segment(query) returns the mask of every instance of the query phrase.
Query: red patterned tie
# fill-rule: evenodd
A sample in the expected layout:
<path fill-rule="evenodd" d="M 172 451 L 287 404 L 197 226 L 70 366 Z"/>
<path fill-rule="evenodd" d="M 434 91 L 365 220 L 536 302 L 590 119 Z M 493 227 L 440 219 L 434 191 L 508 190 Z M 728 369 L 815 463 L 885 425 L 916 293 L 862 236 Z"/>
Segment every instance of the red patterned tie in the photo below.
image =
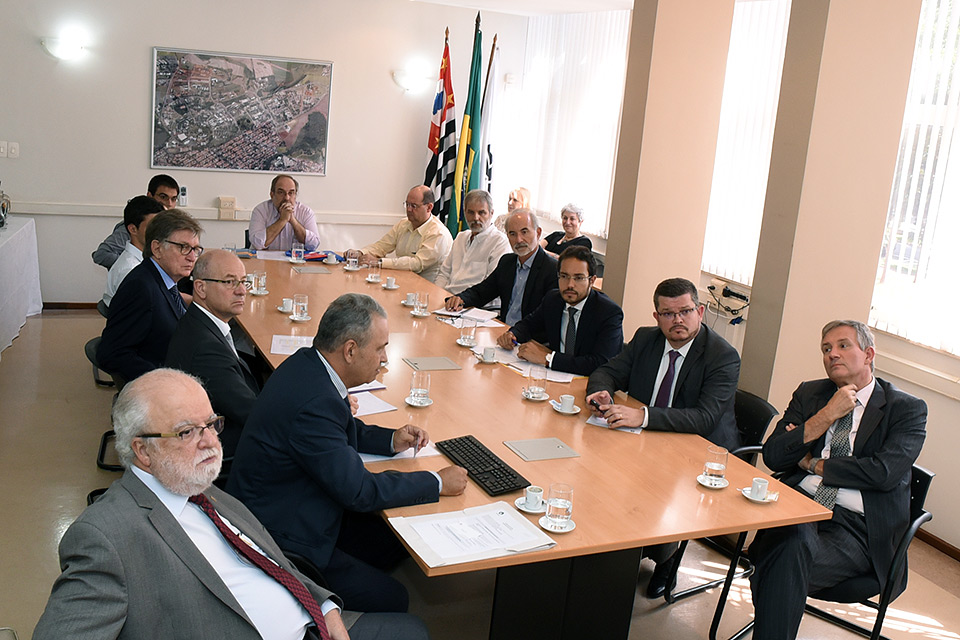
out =
<path fill-rule="evenodd" d="M 316 625 L 322 640 L 330 640 L 330 638 L 320 606 L 302 583 L 293 575 L 248 545 L 224 523 L 206 496 L 202 494 L 190 496 L 189 501 L 197 505 L 212 521 L 227 541 L 242 555 L 287 589 L 309 613 Z"/>

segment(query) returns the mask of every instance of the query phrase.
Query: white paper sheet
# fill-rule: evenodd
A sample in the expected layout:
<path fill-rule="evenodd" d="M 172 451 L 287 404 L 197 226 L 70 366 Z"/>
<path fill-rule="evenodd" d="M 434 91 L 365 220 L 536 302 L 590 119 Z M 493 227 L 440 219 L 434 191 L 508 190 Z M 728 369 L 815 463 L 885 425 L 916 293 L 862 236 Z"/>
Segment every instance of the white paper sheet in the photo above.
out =
<path fill-rule="evenodd" d="M 261 250 L 257 252 L 256 257 L 262 260 L 285 261 L 289 261 L 289 258 L 284 251 L 273 251 Z"/>
<path fill-rule="evenodd" d="M 458 329 L 462 328 L 462 317 L 452 317 L 446 313 L 439 313 L 436 311 L 433 312 L 437 319 Z M 477 327 L 487 327 L 491 328 L 504 327 L 504 324 L 495 319 L 486 319 L 488 320 L 477 321 Z"/>
<path fill-rule="evenodd" d="M 366 453 L 360 453 L 361 460 L 365 463 L 389 460 L 408 459 L 441 455 L 441 452 L 435 447 L 433 443 L 428 443 L 418 452 L 414 456 L 414 450 L 411 448 L 392 456 L 379 455 Z"/>
<path fill-rule="evenodd" d="M 273 354 L 284 355 L 289 355 L 294 353 L 300 348 L 312 345 L 313 341 L 313 336 L 296 336 L 275 334 L 272 339 L 271 348 L 270 352 Z"/>
<path fill-rule="evenodd" d="M 516 349 L 504 349 L 495 345 L 479 345 L 472 348 L 472 350 L 478 357 L 482 357 L 483 349 L 488 346 L 494 346 L 496 362 L 505 364 L 509 364 L 519 362 L 523 362 L 516 354 Z"/>
<path fill-rule="evenodd" d="M 348 389 L 348 393 L 358 393 L 366 391 L 373 391 L 386 389 L 386 385 L 378 380 L 373 380 L 371 382 L 355 386 Z"/>
<path fill-rule="evenodd" d="M 598 416 L 592 415 L 585 421 L 589 424 L 617 431 L 638 434 L 642 432 L 642 427 L 622 427 L 615 429 L 611 429 L 606 419 Z"/>
<path fill-rule="evenodd" d="M 547 379 L 549 381 L 561 383 L 570 383 L 576 376 L 571 373 L 556 371 L 550 369 L 546 369 Z M 524 377 L 529 377 L 530 368 L 535 365 L 531 363 L 518 359 L 517 361 L 510 364 L 510 367 L 521 373 Z"/>
<path fill-rule="evenodd" d="M 397 410 L 397 407 L 389 403 L 367 391 L 351 394 L 359 401 L 358 410 L 354 417 L 359 417 Z"/>

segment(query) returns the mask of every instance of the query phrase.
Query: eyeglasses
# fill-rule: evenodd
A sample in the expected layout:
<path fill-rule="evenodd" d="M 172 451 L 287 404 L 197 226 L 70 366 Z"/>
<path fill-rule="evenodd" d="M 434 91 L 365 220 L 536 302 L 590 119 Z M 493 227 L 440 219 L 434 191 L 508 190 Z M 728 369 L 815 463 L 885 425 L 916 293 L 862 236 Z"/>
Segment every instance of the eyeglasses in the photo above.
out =
<path fill-rule="evenodd" d="M 689 309 L 684 309 L 678 312 L 658 312 L 659 317 L 672 322 L 678 317 L 686 319 L 693 313 L 698 309 L 694 308 L 687 308 Z"/>
<path fill-rule="evenodd" d="M 583 283 L 589 280 L 590 276 L 581 274 L 572 275 L 560 272 L 558 275 L 559 280 L 566 281 L 572 281 L 576 283 Z"/>
<path fill-rule="evenodd" d="M 424 205 L 422 204 L 424 203 L 413 203 L 405 201 L 402 204 L 405 208 L 416 209 Z"/>
<path fill-rule="evenodd" d="M 178 247 L 181 255 L 186 256 L 194 252 L 198 257 L 203 253 L 204 249 L 202 246 L 194 246 L 184 243 L 167 240 L 163 240 L 167 243 Z"/>
<path fill-rule="evenodd" d="M 252 289 L 252 281 L 245 279 L 241 280 L 233 279 L 226 280 L 222 279 L 204 278 L 200 278 L 200 280 L 208 282 L 214 282 L 224 284 L 230 289 L 236 289 L 238 285 L 242 285 L 248 291 Z"/>
<path fill-rule="evenodd" d="M 224 425 L 224 417 L 215 415 L 212 419 L 201 425 L 190 425 L 176 432 L 166 433 L 157 433 L 141 434 L 137 437 L 144 438 L 170 438 L 177 437 L 183 442 L 188 444 L 198 440 L 206 429 L 212 429 L 214 433 L 219 434 L 223 431 Z"/>

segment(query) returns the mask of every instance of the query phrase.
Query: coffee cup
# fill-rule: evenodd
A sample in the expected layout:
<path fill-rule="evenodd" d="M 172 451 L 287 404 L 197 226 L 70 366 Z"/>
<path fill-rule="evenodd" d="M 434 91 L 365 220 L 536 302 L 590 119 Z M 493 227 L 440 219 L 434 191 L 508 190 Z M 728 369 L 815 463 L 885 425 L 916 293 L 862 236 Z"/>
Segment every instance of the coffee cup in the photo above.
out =
<path fill-rule="evenodd" d="M 494 346 L 488 346 L 483 348 L 482 354 L 482 358 L 485 363 L 492 363 L 496 361 L 496 351 Z"/>
<path fill-rule="evenodd" d="M 573 413 L 575 405 L 575 398 L 573 395 L 565 394 L 560 396 L 560 402 L 561 410 L 565 413 Z"/>
<path fill-rule="evenodd" d="M 396 284 L 395 277 L 390 276 L 386 278 L 386 287 L 392 289 L 396 287 Z"/>
<path fill-rule="evenodd" d="M 405 301 L 408 306 L 412 306 L 415 304 L 416 300 L 416 294 L 415 292 L 411 292 L 406 294 L 406 296 Z"/>
<path fill-rule="evenodd" d="M 529 485 L 525 491 L 525 500 L 524 505 L 527 510 L 536 510 L 540 509 L 542 504 L 543 488 L 536 485 Z"/>
<path fill-rule="evenodd" d="M 764 478 L 754 478 L 751 489 L 751 497 L 756 500 L 766 500 L 768 489 L 768 480 Z"/>
<path fill-rule="evenodd" d="M 282 298 L 282 304 L 281 308 L 283 312 L 291 312 L 293 308 L 293 298 Z"/>
<path fill-rule="evenodd" d="M 328 264 L 337 264 L 337 258 L 333 253 L 326 255 L 325 262 Z"/>

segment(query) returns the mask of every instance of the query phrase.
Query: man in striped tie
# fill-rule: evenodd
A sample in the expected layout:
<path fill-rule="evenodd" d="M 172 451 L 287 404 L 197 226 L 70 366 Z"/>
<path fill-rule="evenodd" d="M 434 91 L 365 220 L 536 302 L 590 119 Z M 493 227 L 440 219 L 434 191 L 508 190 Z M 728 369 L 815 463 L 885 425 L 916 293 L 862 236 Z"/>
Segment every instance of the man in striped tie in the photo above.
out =
<path fill-rule="evenodd" d="M 926 404 L 874 375 L 875 346 L 871 330 L 859 321 L 837 320 L 823 326 L 821 350 L 827 378 L 800 384 L 763 450 L 764 461 L 772 470 L 784 473 L 783 482 L 802 491 L 834 512 L 830 520 L 760 531 L 749 550 L 757 572 L 750 578 L 756 615 L 755 639 L 796 638 L 807 595 L 858 575 L 873 574 L 884 588 L 896 546 L 909 523 L 911 470 L 925 439 Z M 906 587 L 906 572 L 894 587 L 894 597 Z"/>
<path fill-rule="evenodd" d="M 62 571 L 34 633 L 34 639 L 173 638 L 197 640 L 211 638 L 359 640 L 384 637 L 422 640 L 428 636 L 420 620 L 406 614 L 363 614 L 341 611 L 338 597 L 307 578 L 292 565 L 256 518 L 238 501 L 211 485 L 221 469 L 222 451 L 218 436 L 223 426 L 197 379 L 173 369 L 156 369 L 124 387 L 113 409 L 117 453 L 126 469 L 124 475 L 67 530 L 59 546 Z"/>

